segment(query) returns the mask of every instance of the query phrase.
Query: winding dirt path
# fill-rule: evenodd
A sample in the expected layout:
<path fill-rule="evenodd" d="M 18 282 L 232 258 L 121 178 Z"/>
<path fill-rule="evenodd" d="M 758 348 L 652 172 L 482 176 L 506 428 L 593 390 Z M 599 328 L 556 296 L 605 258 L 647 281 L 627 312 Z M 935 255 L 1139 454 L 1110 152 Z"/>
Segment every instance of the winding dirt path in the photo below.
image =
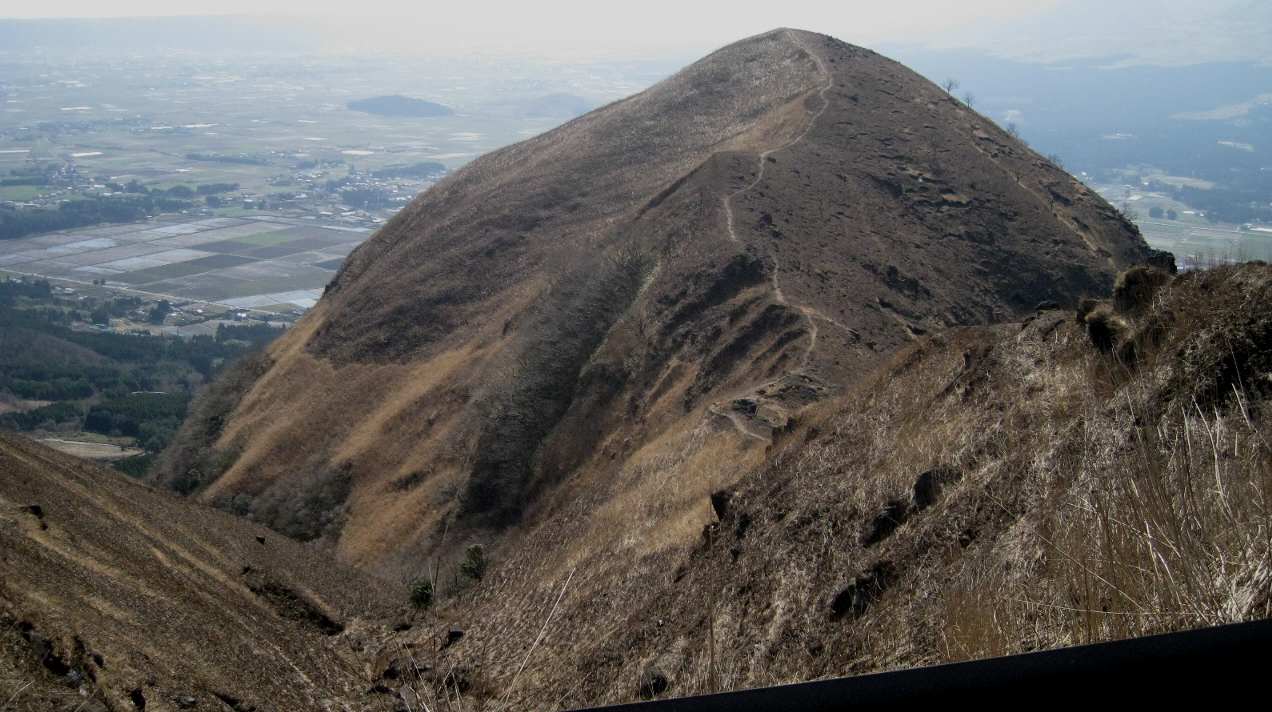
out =
<path fill-rule="evenodd" d="M 733 205 L 734 199 L 751 191 L 763 181 L 770 157 L 775 153 L 792 147 L 802 142 L 811 132 L 830 104 L 827 93 L 835 87 L 833 75 L 822 58 L 815 52 L 796 34 L 788 30 L 787 37 L 816 63 L 819 71 L 825 78 L 825 84 L 816 92 L 821 105 L 809 115 L 808 124 L 796 137 L 784 144 L 761 152 L 758 157 L 759 167 L 754 178 L 747 184 L 725 196 L 722 200 L 726 218 L 726 227 L 728 238 L 740 247 L 746 247 L 736 233 Z M 774 252 L 767 255 L 772 262 L 771 288 L 777 303 L 797 309 L 808 323 L 809 338 L 798 368 L 793 372 L 798 374 L 807 372 L 820 335 L 818 320 L 834 325 L 853 337 L 859 336 L 855 330 L 822 313 L 812 305 L 792 303 L 783 292 L 780 281 L 781 267 L 779 259 Z M 768 438 L 763 437 L 750 430 L 737 414 L 711 406 L 707 410 L 714 415 L 727 418 L 740 433 L 752 438 L 769 442 Z"/>
<path fill-rule="evenodd" d="M 792 147 L 802 142 L 811 132 L 829 105 L 827 94 L 835 86 L 833 75 L 821 57 L 809 48 L 799 36 L 789 30 L 785 33 L 791 41 L 805 52 L 816 64 L 820 72 L 825 76 L 826 83 L 816 92 L 821 104 L 810 116 L 807 126 L 795 138 L 784 144 L 761 152 L 758 157 L 759 167 L 753 180 L 722 198 L 725 211 L 727 235 L 737 245 L 744 246 L 735 229 L 734 199 L 751 191 L 764 179 L 769 157 L 775 153 Z M 807 371 L 819 337 L 818 319 L 841 328 L 850 335 L 856 336 L 856 331 L 823 314 L 811 305 L 792 304 L 783 292 L 780 282 L 781 265 L 775 253 L 768 256 L 772 262 L 771 285 L 776 303 L 797 308 L 808 323 L 809 335 L 808 343 L 797 372 Z"/>

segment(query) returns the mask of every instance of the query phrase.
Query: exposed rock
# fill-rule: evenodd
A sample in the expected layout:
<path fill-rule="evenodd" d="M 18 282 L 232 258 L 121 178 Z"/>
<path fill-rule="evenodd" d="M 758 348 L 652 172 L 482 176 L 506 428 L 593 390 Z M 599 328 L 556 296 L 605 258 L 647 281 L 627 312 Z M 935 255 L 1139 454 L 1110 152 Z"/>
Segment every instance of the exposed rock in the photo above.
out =
<path fill-rule="evenodd" d="M 874 517 L 861 540 L 863 546 L 873 546 L 889 536 L 904 522 L 908 515 L 908 503 L 902 500 L 893 500 L 886 505 L 883 511 Z"/>
<path fill-rule="evenodd" d="M 640 673 L 638 682 L 637 695 L 642 699 L 649 700 L 661 695 L 669 689 L 670 683 L 666 673 L 654 666 L 646 666 Z"/>
<path fill-rule="evenodd" d="M 889 562 L 885 561 L 876 564 L 866 572 L 856 578 L 836 594 L 830 605 L 832 617 L 839 618 L 845 617 L 854 618 L 863 614 L 867 609 L 888 587 L 892 583 L 894 572 L 893 565 Z"/>
<path fill-rule="evenodd" d="M 733 494 L 725 489 L 711 493 L 710 500 L 712 508 L 716 516 L 717 520 L 722 520 L 726 517 Z"/>
<path fill-rule="evenodd" d="M 956 468 L 945 466 L 940 466 L 921 473 L 914 483 L 910 504 L 914 511 L 921 511 L 935 504 L 943 488 L 961 477 L 961 472 Z"/>
<path fill-rule="evenodd" d="M 755 415 L 756 420 L 775 430 L 781 430 L 787 427 L 790 420 L 789 415 L 781 408 L 772 404 L 765 404 L 757 408 Z"/>
<path fill-rule="evenodd" d="M 465 634 L 464 630 L 457 628 L 450 628 L 447 632 L 445 640 L 443 644 L 443 649 L 448 648 L 454 645 L 464 638 Z"/>

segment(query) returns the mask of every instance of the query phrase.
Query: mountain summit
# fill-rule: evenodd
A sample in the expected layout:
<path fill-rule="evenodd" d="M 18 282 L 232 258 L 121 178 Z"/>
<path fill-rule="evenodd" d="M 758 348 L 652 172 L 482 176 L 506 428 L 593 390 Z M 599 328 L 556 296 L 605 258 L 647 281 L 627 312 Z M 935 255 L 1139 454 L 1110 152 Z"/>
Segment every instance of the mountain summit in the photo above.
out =
<path fill-rule="evenodd" d="M 835 396 L 900 346 L 948 327 L 1007 321 L 1031 314 L 1040 303 L 1072 304 L 1085 294 L 1104 294 L 1120 269 L 1155 258 L 1134 227 L 1093 192 L 990 121 L 915 73 L 871 51 L 808 32 L 780 29 L 727 46 L 642 93 L 592 112 L 538 137 L 485 155 L 424 193 L 352 255 L 316 307 L 263 358 L 241 368 L 203 399 L 159 470 L 160 481 L 302 539 L 326 539 L 348 563 L 414 577 L 432 556 L 450 562 L 475 541 L 494 551 L 530 535 L 552 561 L 628 561 L 687 544 L 715 517 L 709 496 L 765 460 L 766 454 L 816 403 Z"/>

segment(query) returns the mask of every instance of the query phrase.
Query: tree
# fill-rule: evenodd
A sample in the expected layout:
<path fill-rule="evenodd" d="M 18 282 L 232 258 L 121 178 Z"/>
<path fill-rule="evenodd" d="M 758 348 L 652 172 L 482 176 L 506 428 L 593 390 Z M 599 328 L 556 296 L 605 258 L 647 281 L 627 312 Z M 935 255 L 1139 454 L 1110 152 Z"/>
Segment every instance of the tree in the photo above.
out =
<path fill-rule="evenodd" d="M 975 95 L 970 92 L 964 94 L 963 101 L 969 108 L 973 108 L 975 104 Z"/>
<path fill-rule="evenodd" d="M 483 577 L 488 567 L 488 562 L 484 554 L 484 549 L 479 545 L 472 545 L 467 548 L 464 559 L 460 564 L 460 572 L 464 575 L 476 581 L 480 581 Z"/>
<path fill-rule="evenodd" d="M 960 82 L 956 79 L 952 78 L 947 78 L 942 82 L 941 86 L 947 93 L 952 95 L 954 91 L 960 86 Z"/>
<path fill-rule="evenodd" d="M 1009 135 L 1014 138 L 1018 140 L 1020 139 L 1020 132 L 1018 126 L 1013 122 L 1008 122 L 1006 126 L 1006 130 Z"/>
<path fill-rule="evenodd" d="M 1158 219 L 1162 218 L 1164 214 L 1164 210 L 1159 206 L 1154 206 L 1149 209 L 1149 215 L 1151 218 Z"/>
<path fill-rule="evenodd" d="M 86 417 L 84 423 L 85 430 L 102 433 L 109 434 L 113 426 L 113 414 L 109 411 L 101 409 L 93 409 Z"/>
<path fill-rule="evenodd" d="M 1166 218 L 1173 221 L 1178 219 L 1178 214 L 1174 209 L 1170 209 L 1166 211 Z"/>
<path fill-rule="evenodd" d="M 162 325 L 171 311 L 171 304 L 166 300 L 160 300 L 152 309 L 149 314 L 148 319 L 149 323 L 157 325 Z"/>
<path fill-rule="evenodd" d="M 412 583 L 410 591 L 410 602 L 412 606 L 418 609 L 427 609 L 431 607 L 434 597 L 434 588 L 432 582 L 427 579 L 419 579 Z"/>

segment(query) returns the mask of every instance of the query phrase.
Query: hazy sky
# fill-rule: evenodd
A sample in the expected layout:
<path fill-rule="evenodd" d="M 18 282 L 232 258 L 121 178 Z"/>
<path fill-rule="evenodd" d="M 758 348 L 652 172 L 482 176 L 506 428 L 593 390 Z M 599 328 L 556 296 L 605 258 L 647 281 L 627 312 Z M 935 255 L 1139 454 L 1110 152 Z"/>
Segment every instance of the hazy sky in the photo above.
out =
<path fill-rule="evenodd" d="M 1268 57 L 1272 40 L 1272 0 L 906 0 L 899 2 L 836 0 L 625 0 L 521 0 L 516 2 L 403 0 L 45 0 L 7 4 L 0 17 L 116 17 L 173 15 L 244 14 L 304 17 L 338 27 L 341 41 L 357 47 L 364 40 L 389 50 L 411 49 L 445 53 L 469 50 L 568 56 L 694 54 L 780 25 L 822 31 L 850 42 L 868 45 L 927 44 L 939 46 L 970 46 L 1014 55 L 1081 56 L 1127 53 L 1160 61 Z"/>

